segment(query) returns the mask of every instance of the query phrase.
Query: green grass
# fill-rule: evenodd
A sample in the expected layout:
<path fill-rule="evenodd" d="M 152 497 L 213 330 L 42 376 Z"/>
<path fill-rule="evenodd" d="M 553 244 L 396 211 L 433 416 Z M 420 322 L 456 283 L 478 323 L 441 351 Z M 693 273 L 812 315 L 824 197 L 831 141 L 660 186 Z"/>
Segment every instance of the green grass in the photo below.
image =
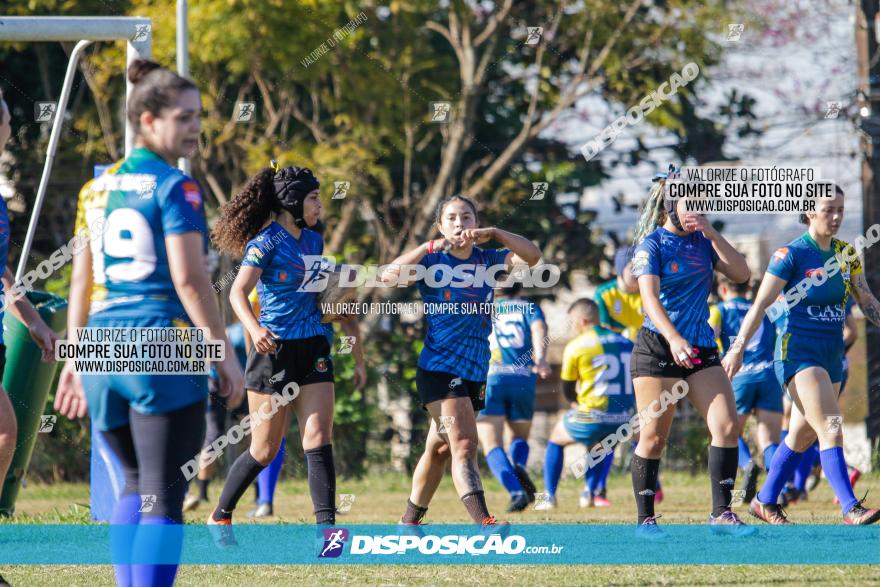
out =
<path fill-rule="evenodd" d="M 536 585 L 795 585 L 841 583 L 852 585 L 880 584 L 880 569 L 872 565 L 848 566 L 679 566 L 657 565 L 629 566 L 511 566 L 489 565 L 476 566 L 362 565 L 332 566 L 310 565 L 304 566 L 184 566 L 178 574 L 178 585 L 322 585 L 464 585 L 479 580 L 480 586 L 521 584 Z M 633 523 L 634 510 L 628 475 L 616 474 L 610 478 L 609 496 L 612 508 L 581 510 L 576 503 L 582 483 L 563 479 L 558 494 L 560 508 L 549 513 L 532 511 L 499 517 L 520 523 Z M 351 493 L 357 497 L 350 513 L 339 518 L 341 523 L 393 523 L 399 518 L 409 492 L 409 480 L 401 475 L 385 474 L 354 481 L 339 480 L 338 493 Z M 16 517 L 2 523 L 87 523 L 88 487 L 82 484 L 58 485 L 31 485 L 20 492 Z M 681 473 L 663 473 L 665 500 L 660 508 L 665 523 L 704 523 L 709 505 L 708 481 L 705 475 L 692 476 Z M 0 568 L 0 573 L 14 585 L 113 585 L 112 570 L 106 566 L 20 566 Z M 299 512 L 311 512 L 306 483 L 300 479 L 280 483 L 274 508 L 278 515 L 267 523 L 311 523 L 312 517 Z M 832 493 L 824 480 L 805 504 L 793 506 L 789 511 L 792 521 L 815 524 L 840 524 L 840 510 L 831 503 Z M 426 519 L 432 523 L 464 523 L 467 518 L 448 477 L 438 492 Z M 508 500 L 495 479 L 486 479 L 486 486 L 490 511 L 503 512 Z M 872 496 L 880 495 L 880 474 L 864 476 L 857 487 L 859 495 L 870 489 Z M 187 523 L 202 523 L 210 506 L 204 505 L 196 513 L 187 516 Z M 250 508 L 250 494 L 244 498 L 236 523 L 251 523 L 242 515 Z M 211 499 L 216 499 L 221 487 L 216 483 L 211 486 Z M 778 545 L 782 558 L 786 549 L 797 545 Z M 744 507 L 739 512 L 747 518 Z"/>

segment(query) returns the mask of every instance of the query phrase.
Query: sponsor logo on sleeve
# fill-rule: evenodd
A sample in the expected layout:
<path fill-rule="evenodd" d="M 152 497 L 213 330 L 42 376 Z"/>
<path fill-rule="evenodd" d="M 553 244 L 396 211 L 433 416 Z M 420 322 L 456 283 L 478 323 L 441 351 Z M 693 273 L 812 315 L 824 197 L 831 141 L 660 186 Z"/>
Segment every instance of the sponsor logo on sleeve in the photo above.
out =
<path fill-rule="evenodd" d="M 184 193 L 184 200 L 187 202 L 193 207 L 194 211 L 198 211 L 202 204 L 202 196 L 198 186 L 194 181 L 187 181 L 182 184 L 182 188 Z"/>

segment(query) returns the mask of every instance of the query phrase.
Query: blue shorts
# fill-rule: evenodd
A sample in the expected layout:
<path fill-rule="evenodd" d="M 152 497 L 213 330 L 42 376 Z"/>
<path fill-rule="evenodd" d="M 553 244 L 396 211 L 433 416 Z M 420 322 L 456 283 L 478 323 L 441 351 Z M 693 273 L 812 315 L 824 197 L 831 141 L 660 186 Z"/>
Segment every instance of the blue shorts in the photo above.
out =
<path fill-rule="evenodd" d="M 594 422 L 587 423 L 578 421 L 579 417 L 583 419 L 583 414 L 576 409 L 572 409 L 567 412 L 563 418 L 563 423 L 565 428 L 568 433 L 575 441 L 583 444 L 588 448 L 593 446 L 609 435 L 616 432 L 621 424 L 613 424 Z"/>
<path fill-rule="evenodd" d="M 831 338 L 825 337 L 814 337 L 789 333 L 777 337 L 774 364 L 778 382 L 783 386 L 787 384 L 795 374 L 809 367 L 819 367 L 825 369 L 829 376 L 832 383 L 842 382 L 843 370 L 844 343 L 841 336 Z"/>
<path fill-rule="evenodd" d="M 103 432 L 128 425 L 130 408 L 142 414 L 158 414 L 171 412 L 205 399 L 208 394 L 207 375 L 107 374 L 82 374 L 81 378 L 93 423 Z M 101 316 L 90 319 L 88 327 L 191 327 L 189 323 L 165 317 L 147 317 L 139 319 L 117 319 Z"/>
<path fill-rule="evenodd" d="M 497 374 L 488 376 L 485 403 L 485 408 L 480 412 L 479 416 L 503 416 L 509 421 L 531 421 L 534 413 L 536 375 Z"/>
<path fill-rule="evenodd" d="M 734 377 L 732 384 L 738 414 L 749 414 L 754 409 L 760 409 L 772 412 L 783 413 L 782 389 L 773 372 L 768 370 L 767 374 L 763 376 L 746 377 L 740 376 Z"/>

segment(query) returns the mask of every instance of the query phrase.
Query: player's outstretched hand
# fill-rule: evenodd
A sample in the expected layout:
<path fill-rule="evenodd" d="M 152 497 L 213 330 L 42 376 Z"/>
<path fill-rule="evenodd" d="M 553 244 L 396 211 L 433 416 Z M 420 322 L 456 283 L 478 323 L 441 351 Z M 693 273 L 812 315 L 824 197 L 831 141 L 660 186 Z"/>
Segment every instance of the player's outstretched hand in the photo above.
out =
<path fill-rule="evenodd" d="M 223 361 L 217 364 L 216 368 L 219 378 L 219 395 L 226 400 L 226 406 L 228 410 L 233 410 L 240 406 L 245 396 L 245 386 L 244 379 L 241 368 L 236 357 L 233 353 Z"/>
<path fill-rule="evenodd" d="M 731 381 L 733 378 L 740 369 L 743 361 L 742 352 L 732 349 L 727 352 L 722 360 L 722 367 Z"/>
<path fill-rule="evenodd" d="M 74 368 L 73 362 L 69 361 L 65 363 L 59 378 L 58 386 L 55 397 L 54 408 L 57 412 L 66 417 L 71 419 L 82 418 L 87 414 L 88 408 L 84 392 L 79 375 Z"/>
<path fill-rule="evenodd" d="M 495 229 L 491 227 L 486 228 L 466 229 L 461 232 L 460 236 L 465 242 L 469 241 L 476 245 L 482 244 L 491 240 L 494 239 Z"/>
<path fill-rule="evenodd" d="M 29 326 L 28 330 L 31 337 L 41 350 L 41 360 L 44 362 L 51 362 L 55 361 L 55 343 L 58 339 L 57 334 L 42 320 L 38 320 Z"/>
<path fill-rule="evenodd" d="M 714 231 L 714 229 L 709 221 L 704 215 L 689 213 L 683 216 L 682 223 L 683 226 L 687 232 L 695 232 L 699 231 L 705 233 Z"/>
<path fill-rule="evenodd" d="M 354 377 L 353 381 L 356 389 L 361 390 L 365 388 L 367 381 L 367 377 L 365 365 L 361 363 L 362 364 L 356 364 L 354 370 Z"/>
<path fill-rule="evenodd" d="M 541 359 L 535 367 L 535 371 L 541 379 L 548 379 L 552 371 L 545 359 Z"/>

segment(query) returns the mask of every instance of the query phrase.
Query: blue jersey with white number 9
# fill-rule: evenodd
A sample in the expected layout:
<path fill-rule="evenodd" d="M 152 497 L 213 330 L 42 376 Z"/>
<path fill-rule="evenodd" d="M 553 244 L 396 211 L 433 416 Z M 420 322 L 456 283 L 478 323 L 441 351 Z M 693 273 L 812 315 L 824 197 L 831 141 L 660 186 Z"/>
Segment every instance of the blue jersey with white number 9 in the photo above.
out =
<path fill-rule="evenodd" d="M 195 232 L 203 234 L 203 249 L 207 252 L 207 229 L 202 195 L 198 183 L 146 148 L 139 147 L 121 164 L 114 174 L 106 174 L 95 180 L 92 190 L 107 191 L 106 205 L 103 210 L 102 237 L 92 234 L 93 268 L 96 283 L 103 283 L 106 288 L 105 299 L 93 301 L 92 312 L 120 319 L 156 316 L 183 319 L 186 315 L 172 282 L 165 240 L 166 236 Z M 90 219 L 92 230 L 101 223 Z M 97 208 L 91 214 L 100 214 L 102 210 Z"/>

